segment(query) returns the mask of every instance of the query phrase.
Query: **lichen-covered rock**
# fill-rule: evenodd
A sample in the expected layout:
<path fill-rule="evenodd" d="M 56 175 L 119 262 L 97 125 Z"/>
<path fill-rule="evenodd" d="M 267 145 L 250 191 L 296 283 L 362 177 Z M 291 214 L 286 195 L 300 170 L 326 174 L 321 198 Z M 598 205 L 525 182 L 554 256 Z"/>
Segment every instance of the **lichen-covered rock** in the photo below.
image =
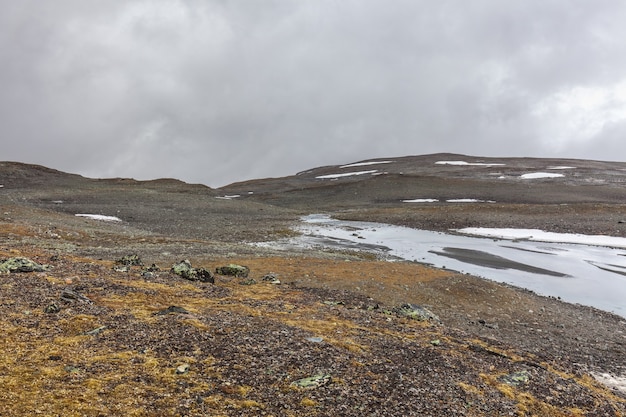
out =
<path fill-rule="evenodd" d="M 42 272 L 47 269 L 47 265 L 41 265 L 27 258 L 21 257 L 15 257 L 4 260 L 0 262 L 0 272 L 9 272 L 13 273 L 24 272 Z"/>
<path fill-rule="evenodd" d="M 510 374 L 504 375 L 499 378 L 500 381 L 506 384 L 513 386 L 517 386 L 527 384 L 530 379 L 530 374 L 526 371 L 515 372 Z"/>
<path fill-rule="evenodd" d="M 216 273 L 220 275 L 231 276 L 239 277 L 244 278 L 248 277 L 249 271 L 249 267 L 233 264 L 228 264 L 230 265 L 223 266 L 216 268 Z"/>
<path fill-rule="evenodd" d="M 130 255 L 126 255 L 116 261 L 116 264 L 130 266 L 143 266 L 143 263 L 141 259 L 138 255 L 134 254 Z"/>
<path fill-rule="evenodd" d="M 262 281 L 277 285 L 281 283 L 276 274 L 272 272 L 269 273 L 262 277 Z"/>
<path fill-rule="evenodd" d="M 171 272 L 184 278 L 193 281 L 197 281 L 214 283 L 215 281 L 213 274 L 208 270 L 204 268 L 193 268 L 189 260 L 185 260 L 173 265 L 171 269 Z"/>
<path fill-rule="evenodd" d="M 417 320 L 422 321 L 431 321 L 440 322 L 440 319 L 436 315 L 426 308 L 415 304 L 410 304 L 406 303 L 394 308 L 392 311 L 399 316 Z"/>
<path fill-rule="evenodd" d="M 167 308 L 154 313 L 154 315 L 159 315 L 178 314 L 189 314 L 191 313 L 184 308 L 179 306 L 176 306 L 172 305 Z"/>
<path fill-rule="evenodd" d="M 327 384 L 331 382 L 331 375 L 324 373 L 321 373 L 308 377 L 295 381 L 290 384 L 293 387 L 301 388 L 306 389 L 313 389 Z"/>

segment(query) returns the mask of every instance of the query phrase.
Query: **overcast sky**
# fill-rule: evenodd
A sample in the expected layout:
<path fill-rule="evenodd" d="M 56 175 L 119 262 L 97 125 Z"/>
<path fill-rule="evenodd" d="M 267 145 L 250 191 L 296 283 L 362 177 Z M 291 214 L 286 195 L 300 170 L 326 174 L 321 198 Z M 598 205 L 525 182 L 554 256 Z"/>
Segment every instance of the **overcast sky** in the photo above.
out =
<path fill-rule="evenodd" d="M 626 161 L 626 2 L 619 0 L 309 0 L 54 0 L 0 0 L 0 159 L 27 162 L 93 177 L 174 178 L 217 186 L 247 179 L 286 175 L 321 165 L 347 163 L 369 158 L 452 152 L 483 156 L 553 156 Z"/>

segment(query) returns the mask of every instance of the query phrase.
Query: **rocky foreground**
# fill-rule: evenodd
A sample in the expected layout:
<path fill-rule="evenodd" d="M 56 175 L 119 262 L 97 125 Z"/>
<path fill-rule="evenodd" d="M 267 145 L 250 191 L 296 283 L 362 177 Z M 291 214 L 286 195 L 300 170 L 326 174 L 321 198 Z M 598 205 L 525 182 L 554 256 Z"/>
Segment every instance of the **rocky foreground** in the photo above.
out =
<path fill-rule="evenodd" d="M 285 254 L 249 246 L 245 242 L 289 235 L 289 224 L 306 210 L 262 203 L 271 196 L 258 193 L 258 201 L 216 200 L 223 192 L 171 181 L 141 183 L 124 180 L 89 180 L 40 168 L 3 164 L 3 188 L 0 198 L 0 345 L 0 415 L 129 416 L 271 416 L 443 416 L 626 416 L 625 370 L 626 319 L 477 278 L 412 263 L 387 263 L 356 252 L 299 251 Z M 372 217 L 378 209 L 397 223 L 416 221 L 420 217 L 399 207 L 369 207 L 365 211 L 343 210 L 341 215 Z M 623 207 L 616 203 L 604 204 L 614 218 L 595 223 L 592 209 L 581 225 L 612 225 L 619 236 Z M 97 213 L 122 218 L 113 222 L 76 217 L 74 213 Z M 504 221 L 508 207 L 502 204 L 494 218 Z M 576 224 L 562 212 L 555 224 Z M 515 201 L 515 206 L 532 214 L 532 207 Z M 612 184 L 609 192 L 616 199 L 621 191 Z M 295 198 L 299 207 L 307 202 L 302 194 Z M 472 217 L 466 207 L 459 219 Z M 312 195 L 330 195 L 316 188 Z"/>

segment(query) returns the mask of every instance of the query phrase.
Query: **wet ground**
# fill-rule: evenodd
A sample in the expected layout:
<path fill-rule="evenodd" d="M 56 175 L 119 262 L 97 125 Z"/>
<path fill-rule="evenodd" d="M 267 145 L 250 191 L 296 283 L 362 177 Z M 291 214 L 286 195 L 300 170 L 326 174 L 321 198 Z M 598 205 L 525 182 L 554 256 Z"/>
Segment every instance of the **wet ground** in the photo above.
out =
<path fill-rule="evenodd" d="M 532 290 L 543 295 L 557 297 L 570 302 L 593 306 L 626 317 L 626 278 L 623 273 L 626 268 L 626 249 L 579 244 L 533 241 L 529 239 L 505 240 L 420 230 L 377 223 L 336 220 L 324 215 L 313 215 L 303 218 L 302 224 L 296 228 L 302 235 L 272 243 L 266 246 L 289 249 L 298 248 L 324 247 L 339 250 L 359 250 L 374 253 L 381 257 L 411 261 L 470 274 Z M 626 248 L 626 239 L 613 238 L 606 241 L 615 244 L 619 242 Z M 592 240 L 592 237 L 579 236 L 581 240 Z"/>

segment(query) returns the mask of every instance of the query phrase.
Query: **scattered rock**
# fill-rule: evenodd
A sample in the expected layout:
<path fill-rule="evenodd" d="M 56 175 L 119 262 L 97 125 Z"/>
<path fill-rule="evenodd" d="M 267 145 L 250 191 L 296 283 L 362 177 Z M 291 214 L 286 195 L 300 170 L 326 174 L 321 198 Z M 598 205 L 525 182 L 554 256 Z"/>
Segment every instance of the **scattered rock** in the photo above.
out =
<path fill-rule="evenodd" d="M 55 303 L 51 303 L 44 308 L 44 312 L 48 314 L 55 314 L 59 312 L 60 312 L 60 307 Z"/>
<path fill-rule="evenodd" d="M 241 278 L 247 278 L 249 273 L 249 267 L 234 264 L 230 264 L 225 266 L 217 267 L 215 272 L 220 275 L 240 277 Z"/>
<path fill-rule="evenodd" d="M 83 335 L 92 336 L 97 335 L 107 328 L 107 326 L 101 326 L 88 331 L 83 333 Z"/>
<path fill-rule="evenodd" d="M 324 339 L 321 337 L 307 337 L 306 340 L 315 343 L 322 343 Z"/>
<path fill-rule="evenodd" d="M 184 374 L 188 373 L 190 366 L 189 364 L 182 364 L 176 368 L 176 374 Z"/>
<path fill-rule="evenodd" d="M 15 257 L 4 260 L 0 263 L 0 272 L 9 272 L 13 273 L 24 272 L 42 272 L 49 268 L 45 265 L 41 265 L 27 258 L 19 257 Z"/>
<path fill-rule="evenodd" d="M 346 304 L 342 301 L 326 300 L 321 302 L 326 305 L 333 306 L 345 305 Z"/>
<path fill-rule="evenodd" d="M 77 301 L 82 303 L 91 304 L 93 303 L 89 298 L 69 288 L 65 288 L 61 294 L 60 299 L 67 303 L 72 303 Z"/>
<path fill-rule="evenodd" d="M 129 272 L 131 271 L 131 267 L 128 265 L 123 265 L 121 266 L 117 266 L 113 267 L 113 270 L 117 272 Z"/>
<path fill-rule="evenodd" d="M 197 281 L 215 283 L 214 275 L 208 270 L 204 268 L 193 268 L 189 260 L 185 260 L 173 265 L 171 269 L 171 272 L 184 278 L 193 281 Z"/>
<path fill-rule="evenodd" d="M 124 256 L 116 261 L 116 264 L 120 265 L 133 266 L 143 266 L 143 263 L 141 259 L 138 255 L 134 254 L 130 255 L 128 255 Z"/>
<path fill-rule="evenodd" d="M 191 313 L 182 307 L 178 306 L 170 306 L 167 308 L 159 311 L 153 314 L 156 315 L 165 315 L 174 313 L 179 314 L 189 314 Z"/>
<path fill-rule="evenodd" d="M 331 374 L 320 373 L 315 375 L 295 381 L 290 384 L 293 388 L 294 387 L 306 389 L 313 389 L 327 384 L 331 382 Z"/>
<path fill-rule="evenodd" d="M 440 322 L 440 319 L 436 315 L 426 308 L 415 304 L 411 304 L 405 303 L 398 307 L 393 308 L 392 311 L 399 316 L 413 319 L 421 321 L 431 321 Z"/>
<path fill-rule="evenodd" d="M 262 281 L 277 285 L 281 283 L 276 274 L 272 272 L 269 273 L 262 277 Z"/>
<path fill-rule="evenodd" d="M 521 371 L 501 376 L 499 379 L 502 382 L 508 385 L 515 386 L 526 384 L 530 378 L 530 374 L 526 371 Z"/>
<path fill-rule="evenodd" d="M 480 319 L 479 318 L 478 323 L 485 327 L 498 330 L 497 329 L 499 328 L 498 324 L 494 323 L 489 323 L 482 319 Z"/>
<path fill-rule="evenodd" d="M 159 272 L 160 270 L 160 268 L 154 263 L 152 263 L 150 267 L 145 268 L 145 271 L 150 272 Z"/>
<path fill-rule="evenodd" d="M 76 374 L 81 372 L 81 369 L 75 366 L 71 365 L 68 365 L 64 367 L 64 369 L 65 371 L 71 374 Z"/>
<path fill-rule="evenodd" d="M 141 276 L 145 278 L 151 278 L 157 275 L 157 272 L 161 271 L 160 270 L 160 269 L 157 265 L 153 263 L 152 265 L 148 267 L 143 269 Z"/>
<path fill-rule="evenodd" d="M 257 283 L 255 279 L 252 278 L 248 278 L 240 282 L 241 285 L 253 285 Z"/>

